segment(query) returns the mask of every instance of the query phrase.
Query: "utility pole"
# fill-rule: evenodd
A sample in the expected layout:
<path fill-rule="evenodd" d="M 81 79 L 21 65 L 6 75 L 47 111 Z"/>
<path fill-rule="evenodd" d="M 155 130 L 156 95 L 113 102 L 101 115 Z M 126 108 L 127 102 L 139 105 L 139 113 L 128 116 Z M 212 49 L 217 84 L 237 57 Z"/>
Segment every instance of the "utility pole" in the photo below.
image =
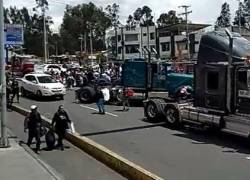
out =
<path fill-rule="evenodd" d="M 0 52 L 1 70 L 1 109 L 1 136 L 0 147 L 7 148 L 5 147 L 9 147 L 9 145 L 6 130 L 6 85 L 5 68 L 4 49 L 4 24 L 3 5 L 3 0 L 0 0 Z"/>
<path fill-rule="evenodd" d="M 58 56 L 58 44 L 57 40 L 55 44 L 56 56 Z"/>
<path fill-rule="evenodd" d="M 90 49 L 91 53 L 90 51 L 91 55 L 91 66 L 93 66 L 93 49 L 92 36 L 92 26 L 90 26 Z"/>
<path fill-rule="evenodd" d="M 83 37 L 81 33 L 79 38 L 78 38 L 80 41 L 80 53 L 82 54 L 83 47 L 81 46 L 83 46 L 82 41 L 83 41 Z"/>
<path fill-rule="evenodd" d="M 46 64 L 47 60 L 47 37 L 46 28 L 46 24 L 45 9 L 45 4 L 42 10 L 43 14 L 43 22 L 44 36 L 44 61 Z"/>
<path fill-rule="evenodd" d="M 85 30 L 84 35 L 84 50 L 86 54 L 87 52 L 87 34 Z"/>
<path fill-rule="evenodd" d="M 124 62 L 125 58 L 124 49 L 125 51 L 124 46 L 125 48 L 124 35 L 124 27 L 121 27 L 121 38 L 122 52 L 122 62 Z"/>
<path fill-rule="evenodd" d="M 185 12 L 178 15 L 185 15 L 186 27 L 186 33 L 187 45 L 188 59 L 189 61 L 190 59 L 190 50 L 189 43 L 190 45 L 189 40 L 189 35 L 188 20 L 188 16 L 191 12 L 192 14 L 192 11 L 188 11 L 188 8 L 191 6 L 183 5 L 178 7 L 180 8 L 184 8 Z"/>

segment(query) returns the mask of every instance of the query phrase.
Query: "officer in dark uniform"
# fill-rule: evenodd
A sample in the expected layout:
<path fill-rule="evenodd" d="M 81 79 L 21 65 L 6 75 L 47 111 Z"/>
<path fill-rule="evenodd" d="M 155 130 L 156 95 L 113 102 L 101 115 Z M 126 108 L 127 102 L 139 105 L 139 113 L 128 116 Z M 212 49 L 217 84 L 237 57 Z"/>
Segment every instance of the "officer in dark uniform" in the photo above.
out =
<path fill-rule="evenodd" d="M 40 152 L 40 136 L 42 125 L 42 121 L 40 113 L 37 111 L 37 107 L 36 105 L 32 105 L 31 107 L 31 111 L 25 119 L 25 125 L 24 123 L 25 128 L 24 131 L 26 132 L 28 128 L 28 138 L 27 145 L 30 146 L 34 137 L 36 140 L 36 150 L 35 150 L 38 155 Z"/>
<path fill-rule="evenodd" d="M 60 105 L 57 112 L 55 113 L 53 118 L 52 121 L 52 126 L 53 128 L 55 124 L 55 130 L 58 136 L 58 141 L 57 146 L 61 148 L 62 152 L 64 149 L 63 140 L 65 136 L 66 132 L 66 129 L 68 129 L 68 123 L 70 123 L 71 122 L 67 113 L 64 109 L 63 105 Z"/>
<path fill-rule="evenodd" d="M 14 78 L 12 84 L 12 89 L 13 95 L 11 99 L 12 104 L 15 97 L 16 95 L 17 97 L 17 101 L 19 104 L 19 91 L 18 80 L 17 82 L 16 78 Z"/>

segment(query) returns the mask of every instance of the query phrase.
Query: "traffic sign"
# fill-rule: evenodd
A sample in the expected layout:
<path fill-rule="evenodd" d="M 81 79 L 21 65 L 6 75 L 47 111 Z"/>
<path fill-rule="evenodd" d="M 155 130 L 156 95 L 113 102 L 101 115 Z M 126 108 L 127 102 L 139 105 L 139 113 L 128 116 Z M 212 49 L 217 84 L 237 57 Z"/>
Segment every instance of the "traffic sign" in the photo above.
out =
<path fill-rule="evenodd" d="M 5 24 L 5 45 L 22 45 L 23 43 L 23 26 L 18 24 Z"/>

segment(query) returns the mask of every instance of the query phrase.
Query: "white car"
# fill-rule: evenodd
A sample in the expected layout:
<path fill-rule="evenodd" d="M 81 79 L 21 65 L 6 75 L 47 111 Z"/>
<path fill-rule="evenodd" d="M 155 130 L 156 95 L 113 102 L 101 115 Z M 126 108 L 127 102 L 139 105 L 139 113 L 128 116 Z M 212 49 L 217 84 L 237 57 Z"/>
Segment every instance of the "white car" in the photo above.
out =
<path fill-rule="evenodd" d="M 46 96 L 58 96 L 62 99 L 63 99 L 65 94 L 66 94 L 66 89 L 62 83 L 58 82 L 49 75 L 47 74 L 37 74 L 29 73 L 31 74 L 27 74 L 21 79 L 20 86 L 21 92 L 23 96 L 26 96 L 28 92 L 34 94 L 39 97 Z"/>
<path fill-rule="evenodd" d="M 50 72 L 52 70 L 56 73 L 60 74 L 62 72 L 66 72 L 67 71 L 65 67 L 64 69 L 60 64 L 44 64 L 44 72 Z"/>

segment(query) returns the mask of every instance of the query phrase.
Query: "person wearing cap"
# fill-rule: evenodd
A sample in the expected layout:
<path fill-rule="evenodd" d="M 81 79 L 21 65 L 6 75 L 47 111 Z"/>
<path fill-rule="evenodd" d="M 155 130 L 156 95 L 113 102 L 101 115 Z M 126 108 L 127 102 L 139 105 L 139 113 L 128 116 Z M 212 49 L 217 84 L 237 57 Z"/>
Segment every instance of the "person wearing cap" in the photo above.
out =
<path fill-rule="evenodd" d="M 62 151 L 63 150 L 64 150 L 63 140 L 65 136 L 66 132 L 66 129 L 68 129 L 68 123 L 72 122 L 71 121 L 67 113 L 64 109 L 63 105 L 61 105 L 58 107 L 58 111 L 54 114 L 54 116 L 52 120 L 52 126 L 53 128 L 55 124 L 55 130 L 58 136 L 58 140 L 57 147 L 60 147 Z"/>
<path fill-rule="evenodd" d="M 37 106 L 35 105 L 33 105 L 30 107 L 31 111 L 25 119 L 24 130 L 26 132 L 28 128 L 28 137 L 27 144 L 30 148 L 30 146 L 34 137 L 36 140 L 36 148 L 35 150 L 38 155 L 40 152 L 40 142 L 41 144 L 40 137 L 40 133 L 42 125 L 42 121 L 40 113 L 37 110 Z"/>

